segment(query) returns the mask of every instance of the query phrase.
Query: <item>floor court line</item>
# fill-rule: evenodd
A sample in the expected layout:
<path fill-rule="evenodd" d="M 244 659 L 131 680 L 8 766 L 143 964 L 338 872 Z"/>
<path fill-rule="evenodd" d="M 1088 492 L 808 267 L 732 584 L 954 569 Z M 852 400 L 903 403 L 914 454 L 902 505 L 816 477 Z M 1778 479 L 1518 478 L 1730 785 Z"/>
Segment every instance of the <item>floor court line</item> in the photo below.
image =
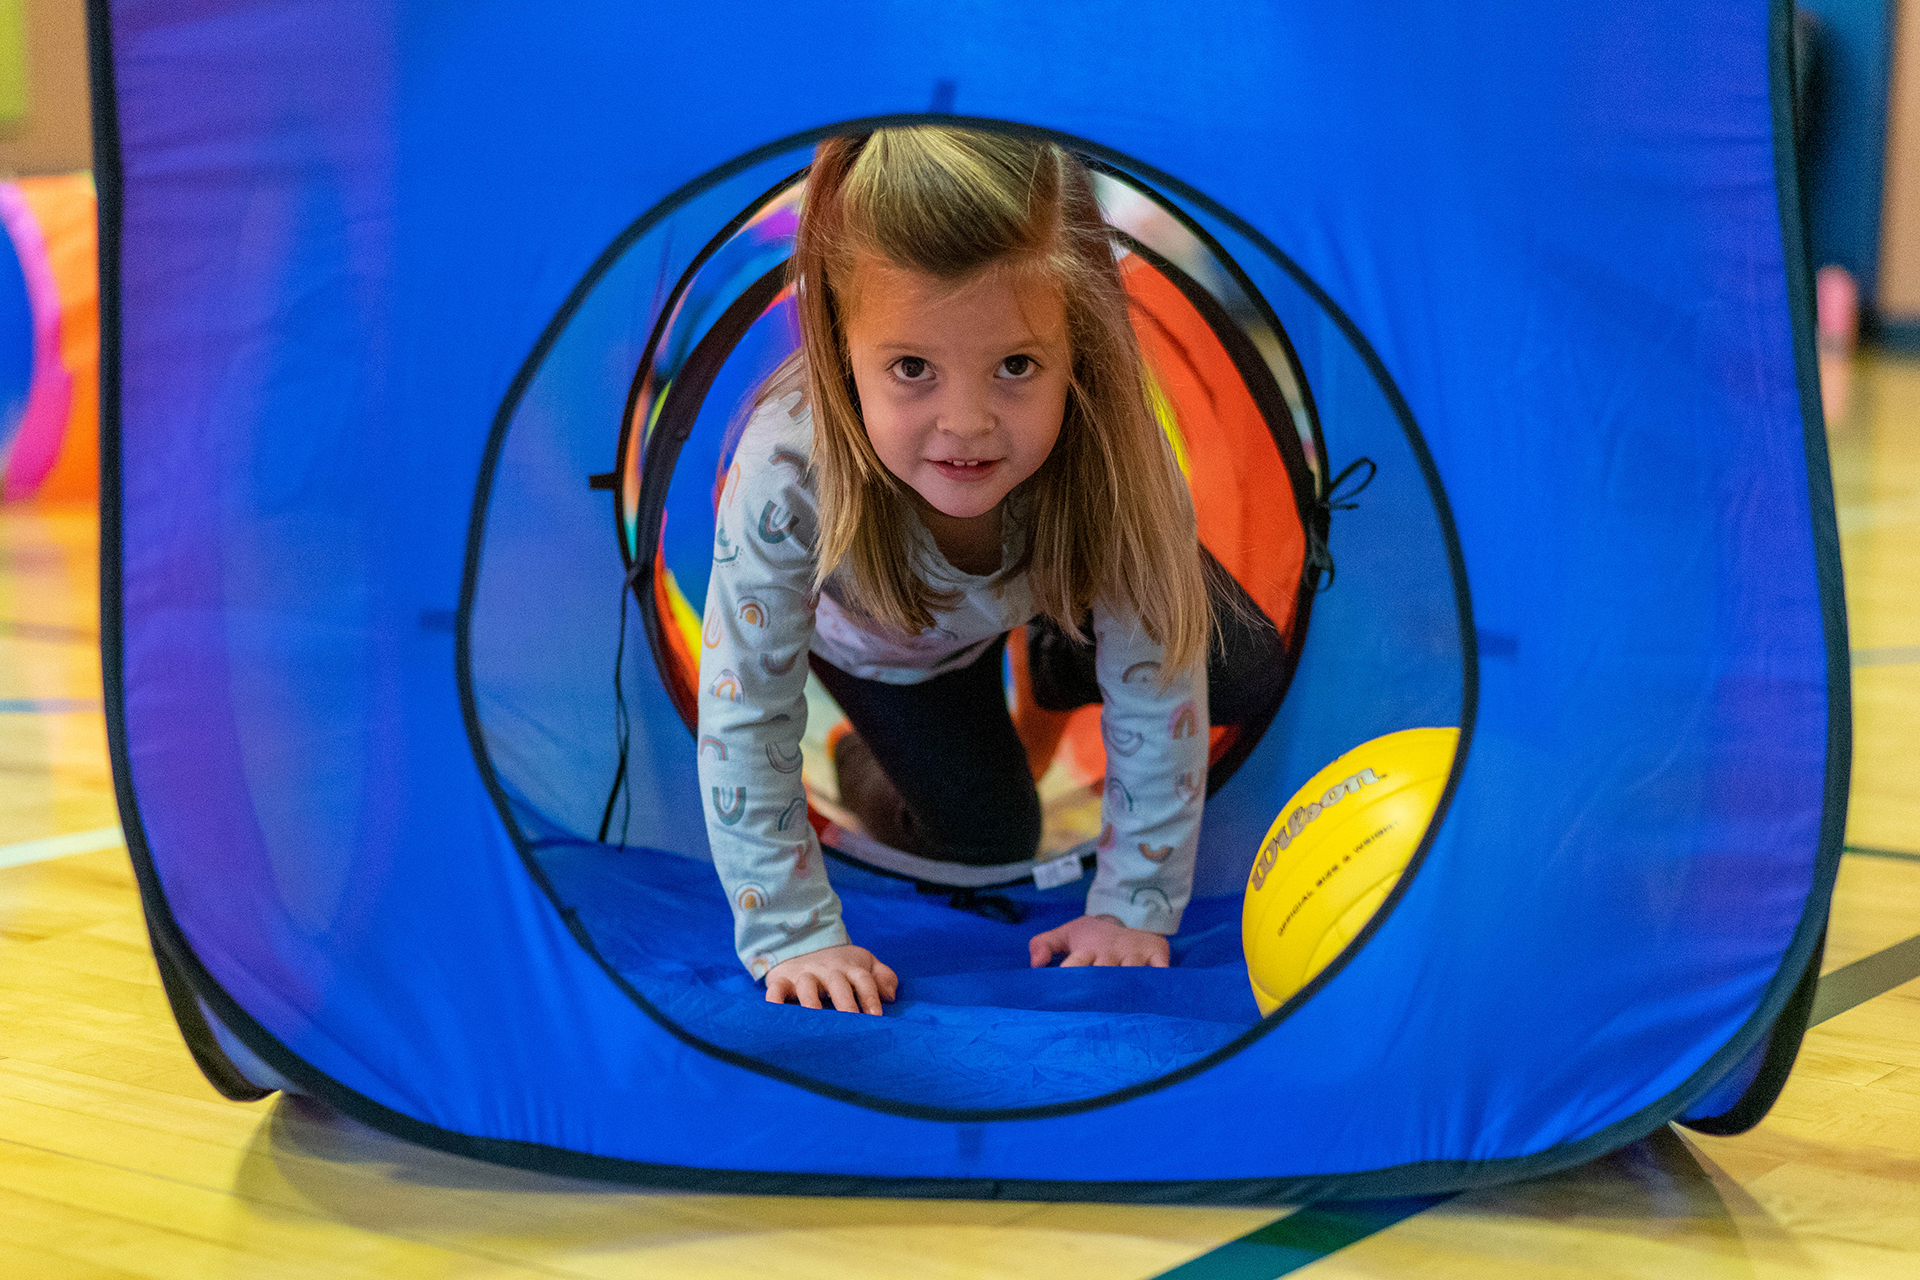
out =
<path fill-rule="evenodd" d="M 1264 1280 L 1284 1276 L 1453 1197 L 1439 1196 L 1387 1201 L 1332 1203 L 1304 1208 L 1157 1276 L 1153 1280 Z M 1820 980 L 1808 1024 L 1814 1027 L 1920 976 L 1920 935 L 1835 970 Z"/>
<path fill-rule="evenodd" d="M 1915 936 L 1834 970 L 1820 979 L 1809 1019 L 1809 1026 L 1817 1025 L 1908 982 L 1920 976 L 1920 936 Z"/>
<path fill-rule="evenodd" d="M 98 643 L 98 633 L 86 628 L 9 619 L 0 619 L 0 634 L 25 640 L 90 646 Z"/>
<path fill-rule="evenodd" d="M 1334 1202 L 1307 1206 L 1156 1276 L 1152 1280 L 1268 1280 L 1287 1275 L 1452 1198 L 1444 1195 L 1372 1201 Z"/>
<path fill-rule="evenodd" d="M 1855 667 L 1920 664 L 1920 645 L 1862 648 L 1851 652 L 1851 665 Z"/>
<path fill-rule="evenodd" d="M 52 714 L 97 713 L 104 709 L 101 699 L 89 698 L 0 698 L 0 714 Z"/>
<path fill-rule="evenodd" d="M 124 844 L 123 831 L 118 825 L 88 831 L 68 834 L 0 846 L 0 868 L 12 867 L 55 858 L 119 847 Z"/>
<path fill-rule="evenodd" d="M 1920 853 L 1872 847 L 1846 845 L 1842 847 L 1844 853 L 1885 859 L 1920 862 Z"/>

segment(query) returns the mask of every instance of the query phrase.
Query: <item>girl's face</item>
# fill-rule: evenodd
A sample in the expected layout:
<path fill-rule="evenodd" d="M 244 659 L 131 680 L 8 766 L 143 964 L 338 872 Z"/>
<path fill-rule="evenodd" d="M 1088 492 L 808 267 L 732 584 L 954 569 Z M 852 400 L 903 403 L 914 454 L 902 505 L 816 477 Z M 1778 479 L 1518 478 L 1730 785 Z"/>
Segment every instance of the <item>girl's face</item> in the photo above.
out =
<path fill-rule="evenodd" d="M 883 464 L 936 512 L 959 520 L 988 515 L 1047 459 L 1061 430 L 1068 392 L 1071 357 L 1063 302 L 1057 290 L 1018 271 L 989 271 L 957 287 L 926 274 L 868 256 L 856 265 L 852 307 L 844 328 L 866 431 Z"/>

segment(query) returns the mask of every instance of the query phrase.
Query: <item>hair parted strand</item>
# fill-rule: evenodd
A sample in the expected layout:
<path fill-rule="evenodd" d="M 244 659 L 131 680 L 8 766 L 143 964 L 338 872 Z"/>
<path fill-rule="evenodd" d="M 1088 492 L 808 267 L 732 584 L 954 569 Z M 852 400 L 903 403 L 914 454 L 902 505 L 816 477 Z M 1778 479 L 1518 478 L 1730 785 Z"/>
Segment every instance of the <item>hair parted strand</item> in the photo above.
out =
<path fill-rule="evenodd" d="M 934 626 L 933 609 L 944 598 L 915 572 L 908 530 L 911 508 L 906 486 L 880 462 L 861 419 L 843 325 L 858 301 L 855 262 L 865 254 L 960 285 L 986 270 L 1032 271 L 1060 289 L 1073 357 L 1062 432 L 1046 462 L 1025 484 L 1030 514 L 1024 555 L 1001 573 L 1027 572 L 1037 609 L 1076 636 L 1095 600 L 1133 616 L 1166 653 L 1162 682 L 1204 660 L 1212 628 L 1190 494 L 1154 413 L 1113 245 L 1083 164 L 1052 142 L 965 129 L 917 125 L 829 139 L 819 144 L 809 178 L 789 273 L 797 288 L 801 351 L 768 380 L 762 398 L 803 390 L 814 421 L 813 467 L 822 515 L 817 584 L 845 564 L 857 605 L 884 626 L 913 635 Z"/>

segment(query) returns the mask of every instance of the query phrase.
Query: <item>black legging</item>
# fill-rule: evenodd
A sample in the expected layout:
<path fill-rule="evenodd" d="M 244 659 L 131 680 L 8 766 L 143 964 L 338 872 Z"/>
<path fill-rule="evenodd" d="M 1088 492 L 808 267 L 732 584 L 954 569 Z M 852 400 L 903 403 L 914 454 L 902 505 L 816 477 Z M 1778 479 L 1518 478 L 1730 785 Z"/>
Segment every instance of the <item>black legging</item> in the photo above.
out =
<path fill-rule="evenodd" d="M 1008 712 L 1003 675 L 1004 635 L 966 667 L 905 686 L 861 679 L 810 654 L 811 668 L 845 712 L 872 759 L 861 759 L 859 743 L 842 751 L 842 798 L 883 842 L 929 859 L 982 867 L 1032 859 L 1041 838 L 1041 808 L 1026 754 Z M 1226 572 L 1210 562 L 1208 578 L 1220 638 L 1209 647 L 1208 680 L 1211 724 L 1258 724 L 1273 712 L 1288 678 L 1285 645 L 1278 632 Z M 1090 639 L 1077 641 L 1043 617 L 1027 626 L 1029 669 L 1036 704 L 1049 710 L 1064 711 L 1100 701 L 1090 623 L 1081 629 Z"/>
<path fill-rule="evenodd" d="M 855 677 L 810 654 L 812 669 L 840 705 L 872 757 L 862 760 L 853 742 L 838 752 L 843 803 L 860 815 L 877 839 L 923 857 L 981 867 L 1033 858 L 1041 833 L 1041 808 L 1025 752 L 1008 712 L 1003 675 L 1004 635 L 993 641 L 972 664 L 917 684 L 892 684 Z"/>

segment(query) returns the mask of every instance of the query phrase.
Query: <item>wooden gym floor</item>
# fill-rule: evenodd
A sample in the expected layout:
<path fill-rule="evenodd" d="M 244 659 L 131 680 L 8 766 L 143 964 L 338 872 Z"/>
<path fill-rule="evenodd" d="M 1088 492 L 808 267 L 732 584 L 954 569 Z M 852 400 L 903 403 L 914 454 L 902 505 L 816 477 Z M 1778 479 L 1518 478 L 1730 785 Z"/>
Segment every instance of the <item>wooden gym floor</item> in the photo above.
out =
<path fill-rule="evenodd" d="M 1920 940 L 1920 880 L 1920 363 L 1867 356 L 1830 379 L 1836 483 L 1850 594 L 1856 719 L 1853 815 L 1831 925 L 1821 1008 L 1782 1100 L 1759 1130 L 1733 1139 L 1667 1133 L 1559 1177 L 1454 1198 L 1407 1217 L 1295 1234 L 1296 1254 L 1250 1246 L 1214 1251 L 1281 1218 L 1284 1210 L 741 1197 L 650 1193 L 509 1171 L 412 1147 L 298 1100 L 227 1104 L 202 1081 L 179 1039 L 158 986 L 114 812 L 100 705 L 92 511 L 27 507 L 0 511 L 0 1274 L 9 1277 L 789 1277 L 1146 1278 L 1177 1268 L 1185 1280 L 1257 1280 L 1297 1266 L 1323 1277 L 1911 1277 L 1920 1273 Z"/>

